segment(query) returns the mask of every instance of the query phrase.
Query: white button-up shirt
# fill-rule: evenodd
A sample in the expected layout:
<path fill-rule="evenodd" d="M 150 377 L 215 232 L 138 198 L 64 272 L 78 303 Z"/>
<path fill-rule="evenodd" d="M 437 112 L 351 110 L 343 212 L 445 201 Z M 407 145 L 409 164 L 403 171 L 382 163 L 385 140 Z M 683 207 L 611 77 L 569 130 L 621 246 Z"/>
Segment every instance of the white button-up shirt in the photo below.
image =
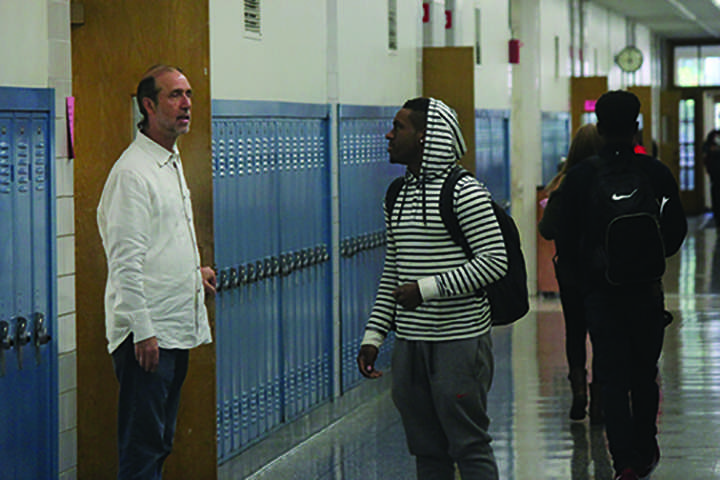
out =
<path fill-rule="evenodd" d="M 177 146 L 170 152 L 140 132 L 135 140 L 115 163 L 107 179 L 97 211 L 97 221 L 107 259 L 108 271 L 105 298 L 106 331 L 109 352 L 114 351 L 131 332 L 136 342 L 155 336 L 161 348 L 188 349 L 212 341 L 204 301 L 204 292 L 189 190 L 186 184 Z"/>

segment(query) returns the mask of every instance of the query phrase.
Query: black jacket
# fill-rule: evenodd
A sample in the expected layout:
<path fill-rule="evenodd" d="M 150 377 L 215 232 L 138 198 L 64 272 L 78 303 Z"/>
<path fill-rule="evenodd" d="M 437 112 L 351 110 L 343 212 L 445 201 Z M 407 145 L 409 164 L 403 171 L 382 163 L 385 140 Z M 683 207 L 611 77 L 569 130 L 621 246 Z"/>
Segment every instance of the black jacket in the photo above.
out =
<path fill-rule="evenodd" d="M 587 287 L 608 286 L 603 272 L 593 270 L 591 258 L 592 252 L 596 250 L 603 237 L 596 219 L 587 213 L 591 211 L 590 196 L 597 167 L 591 162 L 584 160 L 568 171 L 562 183 L 550 197 L 542 220 L 539 226 L 541 234 L 547 239 L 555 240 L 557 249 L 565 264 L 573 264 L 577 276 Z M 629 161 L 629 157 L 634 157 L 649 179 L 658 200 L 663 204 L 660 222 L 666 256 L 671 256 L 679 250 L 687 232 L 687 220 L 680 201 L 678 185 L 669 169 L 659 161 L 649 156 L 634 153 L 631 145 L 615 146 L 608 145 L 603 148 L 599 155 L 604 162 Z"/>

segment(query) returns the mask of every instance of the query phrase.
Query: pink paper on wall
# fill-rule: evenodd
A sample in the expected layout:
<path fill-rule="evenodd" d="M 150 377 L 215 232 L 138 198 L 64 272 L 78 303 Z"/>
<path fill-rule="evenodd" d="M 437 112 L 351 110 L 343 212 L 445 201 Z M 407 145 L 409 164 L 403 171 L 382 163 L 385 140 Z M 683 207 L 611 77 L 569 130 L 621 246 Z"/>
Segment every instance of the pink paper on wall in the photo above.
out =
<path fill-rule="evenodd" d="M 74 112 L 75 104 L 74 97 L 70 96 L 71 97 L 66 97 L 66 112 L 67 124 L 68 146 L 68 158 L 74 158 Z"/>

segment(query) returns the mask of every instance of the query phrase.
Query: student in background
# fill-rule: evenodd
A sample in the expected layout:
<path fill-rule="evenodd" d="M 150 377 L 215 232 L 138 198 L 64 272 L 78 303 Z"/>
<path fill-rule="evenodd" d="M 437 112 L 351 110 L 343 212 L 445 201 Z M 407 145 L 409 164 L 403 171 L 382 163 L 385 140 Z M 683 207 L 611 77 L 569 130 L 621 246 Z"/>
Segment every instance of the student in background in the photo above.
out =
<path fill-rule="evenodd" d="M 578 282 L 578 276 L 574 270 L 576 264 L 563 256 L 563 245 L 561 239 L 555 239 L 556 252 L 553 263 L 558 284 L 565 326 L 565 337 L 566 357 L 569 369 L 568 378 L 570 382 L 572 395 L 572 404 L 569 417 L 573 420 L 579 421 L 585 418 L 588 401 L 587 366 L 587 354 L 586 350 L 588 327 L 584 310 L 582 290 Z M 594 124 L 586 124 L 578 129 L 570 145 L 567 157 L 560 171 L 549 183 L 546 188 L 546 193 L 550 196 L 562 182 L 567 172 L 581 161 L 598 153 L 602 144 L 602 140 Z M 592 424 L 599 424 L 603 422 L 599 385 L 593 368 L 593 382 L 590 386 L 590 420 Z M 544 214 L 538 226 L 541 235 L 546 239 L 559 220 Z"/>
<path fill-rule="evenodd" d="M 720 130 L 711 130 L 708 134 L 703 144 L 702 149 L 703 162 L 706 170 L 710 178 L 711 190 L 711 202 L 713 217 L 716 227 L 720 227 Z"/>
<path fill-rule="evenodd" d="M 658 362 L 662 348 L 666 323 L 662 280 L 665 258 L 678 252 L 687 232 L 687 224 L 675 178 L 666 166 L 654 158 L 633 152 L 640 102 L 634 94 L 626 91 L 612 91 L 603 95 L 596 104 L 597 128 L 604 141 L 598 157 L 583 161 L 570 171 L 547 204 L 546 212 L 560 219 L 558 226 L 547 233 L 549 237 L 563 242 L 582 276 L 585 312 L 590 332 L 598 377 L 601 383 L 606 436 L 616 475 L 614 480 L 638 480 L 649 475 L 661 460 L 657 437 L 657 418 L 659 407 Z M 653 205 L 655 221 L 640 210 Z M 629 214 L 614 215 L 617 211 Z"/>

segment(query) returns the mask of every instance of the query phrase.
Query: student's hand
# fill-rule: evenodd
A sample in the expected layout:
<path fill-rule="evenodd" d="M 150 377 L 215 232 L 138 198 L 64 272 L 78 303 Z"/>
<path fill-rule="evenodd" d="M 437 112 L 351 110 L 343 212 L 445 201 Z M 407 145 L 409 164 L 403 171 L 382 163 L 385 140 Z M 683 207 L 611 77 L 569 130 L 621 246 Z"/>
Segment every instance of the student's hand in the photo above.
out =
<path fill-rule="evenodd" d="M 207 295 L 216 295 L 216 275 L 214 271 L 211 267 L 201 267 L 201 272 L 203 283 L 204 288 Z"/>
<path fill-rule="evenodd" d="M 136 343 L 135 344 L 135 356 L 141 368 L 147 372 L 155 372 L 159 363 L 159 349 L 158 342 L 156 337 L 151 337 Z"/>
<path fill-rule="evenodd" d="M 419 287 L 417 282 L 412 282 L 402 285 L 393 291 L 393 295 L 398 304 L 408 310 L 413 310 L 423 303 L 422 297 L 420 293 Z"/>
<path fill-rule="evenodd" d="M 360 371 L 363 376 L 370 379 L 374 379 L 382 376 L 382 372 L 373 368 L 378 355 L 378 348 L 372 345 L 362 345 L 357 358 L 357 363 Z"/>

